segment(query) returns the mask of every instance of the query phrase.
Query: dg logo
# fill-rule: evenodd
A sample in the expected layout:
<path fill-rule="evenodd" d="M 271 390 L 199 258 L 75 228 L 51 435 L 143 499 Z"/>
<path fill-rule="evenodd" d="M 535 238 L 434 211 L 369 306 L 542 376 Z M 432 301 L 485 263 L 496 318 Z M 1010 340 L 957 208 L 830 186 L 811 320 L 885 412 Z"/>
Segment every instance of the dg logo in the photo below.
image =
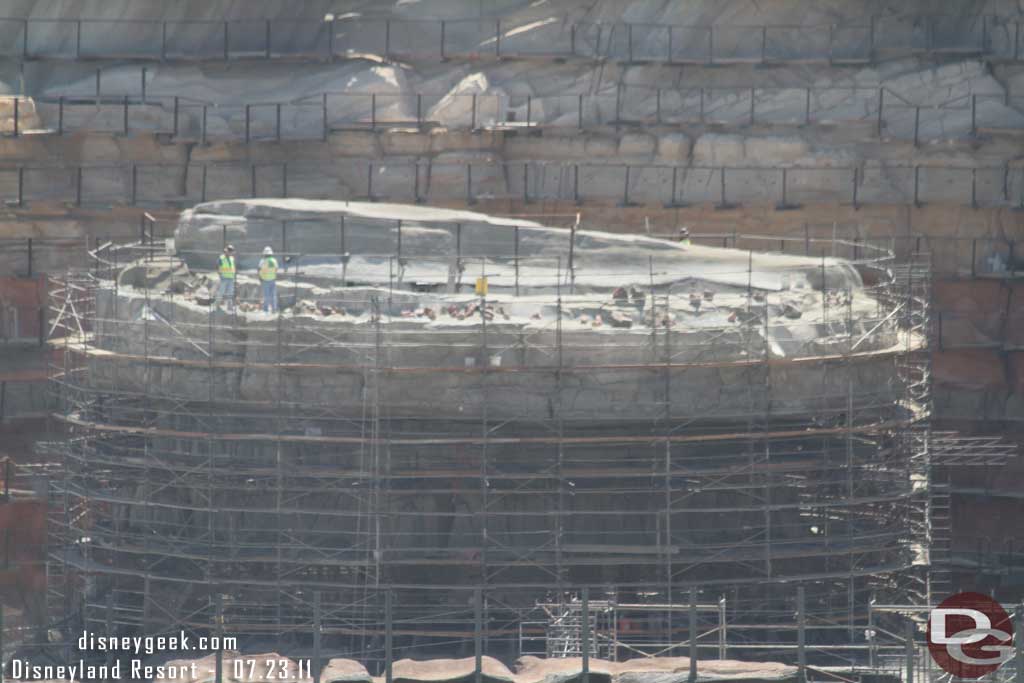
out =
<path fill-rule="evenodd" d="M 930 612 L 928 626 L 928 646 L 934 661 L 944 670 L 958 678 L 971 679 L 979 678 L 996 670 L 1014 656 L 1012 619 L 1000 604 L 984 594 L 969 592 L 956 594 L 946 599 Z"/>

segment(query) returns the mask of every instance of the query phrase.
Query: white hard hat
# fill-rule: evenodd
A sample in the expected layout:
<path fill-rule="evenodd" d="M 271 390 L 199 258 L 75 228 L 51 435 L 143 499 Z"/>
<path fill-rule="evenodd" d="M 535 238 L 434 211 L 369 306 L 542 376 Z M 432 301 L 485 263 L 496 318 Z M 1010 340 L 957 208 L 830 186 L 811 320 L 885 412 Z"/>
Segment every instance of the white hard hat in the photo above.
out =
<path fill-rule="evenodd" d="M 269 246 L 268 246 L 264 248 L 263 253 L 265 255 L 272 255 L 273 251 L 271 247 Z"/>

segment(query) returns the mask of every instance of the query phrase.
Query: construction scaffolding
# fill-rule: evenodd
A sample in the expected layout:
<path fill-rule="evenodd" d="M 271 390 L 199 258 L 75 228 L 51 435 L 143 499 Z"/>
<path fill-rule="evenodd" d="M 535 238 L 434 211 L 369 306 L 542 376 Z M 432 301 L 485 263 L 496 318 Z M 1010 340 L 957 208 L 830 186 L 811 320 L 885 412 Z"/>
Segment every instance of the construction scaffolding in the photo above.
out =
<path fill-rule="evenodd" d="M 749 252 L 746 287 L 711 294 L 653 284 L 627 300 L 634 323 L 625 328 L 598 327 L 593 311 L 610 311 L 616 272 L 591 273 L 588 287 L 577 286 L 582 262 L 515 258 L 516 282 L 486 254 L 459 254 L 459 270 L 486 278 L 489 289 L 459 295 L 460 325 L 426 329 L 423 310 L 410 317 L 417 282 L 399 277 L 418 264 L 400 250 L 376 259 L 386 286 L 326 282 L 293 268 L 282 284 L 283 313 L 253 314 L 240 305 L 258 299 L 256 283 L 239 280 L 236 313 L 186 300 L 174 283 L 191 257 L 133 244 L 96 251 L 97 268 L 63 277 L 51 292 L 51 344 L 61 351 L 52 371 L 60 421 L 67 427 L 62 477 L 52 485 L 50 610 L 66 624 L 153 634 L 183 628 L 250 638 L 282 648 L 315 647 L 388 667 L 397 656 L 420 658 L 472 652 L 515 657 L 530 637 L 543 638 L 545 655 L 621 657 L 686 654 L 691 646 L 737 655 L 791 657 L 807 636 L 847 665 L 869 650 L 864 638 L 871 602 L 929 605 L 929 271 L 926 257 L 896 265 L 890 253 L 858 243 L 812 240 L 825 253 L 848 256 L 865 283 L 856 291 L 832 278 L 822 257 L 818 310 L 782 316 L 777 294 L 758 289 L 754 251 Z M 681 311 L 719 306 L 736 316 L 717 328 L 685 329 Z M 532 266 L 554 269 L 554 295 L 520 292 L 519 272 Z M 538 310 L 526 325 L 510 322 L 503 308 Z M 781 241 L 744 236 L 751 249 Z M 315 297 L 315 311 L 301 311 L 305 296 Z M 347 263 L 349 253 L 316 256 Z M 596 596 L 583 614 L 580 596 Z M 793 341 L 781 353 L 775 340 Z"/>

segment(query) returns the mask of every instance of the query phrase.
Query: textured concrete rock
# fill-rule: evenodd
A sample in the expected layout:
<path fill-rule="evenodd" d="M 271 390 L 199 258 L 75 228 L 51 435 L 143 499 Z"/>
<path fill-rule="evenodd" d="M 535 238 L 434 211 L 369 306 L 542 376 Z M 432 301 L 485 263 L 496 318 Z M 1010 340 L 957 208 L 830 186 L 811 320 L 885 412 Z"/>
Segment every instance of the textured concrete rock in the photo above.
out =
<path fill-rule="evenodd" d="M 310 255 L 333 253 L 337 246 L 340 216 L 346 216 L 346 235 L 353 254 L 365 253 L 380 254 L 394 253 L 398 241 L 381 236 L 394 231 L 399 220 L 408 231 L 403 233 L 402 254 L 406 256 L 439 256 L 432 232 L 418 233 L 411 228 L 427 227 L 452 233 L 460 229 L 465 254 L 488 255 L 492 258 L 507 258 L 516 253 L 522 258 L 540 257 L 547 258 L 568 257 L 569 246 L 566 232 L 521 219 L 507 219 L 471 212 L 395 204 L 284 199 L 241 199 L 205 203 L 183 213 L 175 234 L 177 250 L 185 252 L 191 266 L 210 269 L 215 259 L 201 253 L 219 254 L 223 239 L 221 232 L 224 225 L 239 249 L 240 263 L 250 258 L 249 252 L 258 253 L 268 239 L 280 240 L 282 222 L 301 224 L 301 231 L 293 229 L 287 240 L 291 249 Z M 662 240 L 588 230 L 578 235 L 574 250 L 580 278 L 588 268 L 597 271 L 606 266 L 632 273 L 648 284 L 650 260 L 665 267 L 667 282 L 687 277 L 710 278 L 727 285 L 747 286 L 748 255 L 744 252 L 693 245 L 686 247 Z M 753 259 L 755 286 L 781 291 L 783 273 L 792 289 L 821 287 L 821 261 L 795 256 L 760 254 Z M 851 265 L 839 260 L 827 262 L 828 287 L 861 286 L 860 277 Z M 514 253 L 510 229 L 519 226 L 520 245 Z M 709 263 L 699 264 L 684 256 L 698 254 Z"/>
<path fill-rule="evenodd" d="M 370 683 L 372 678 L 363 665 L 355 661 L 348 659 L 333 658 L 327 664 L 321 672 L 320 680 L 324 683 Z"/>
<path fill-rule="evenodd" d="M 427 155 L 431 150 L 432 136 L 426 133 L 410 132 L 402 132 L 400 133 L 390 133 L 380 137 L 380 148 L 382 153 L 386 155 L 415 156 Z"/>
<path fill-rule="evenodd" d="M 14 117 L 15 99 L 18 99 L 18 127 L 20 132 L 41 128 L 41 121 L 36 110 L 35 102 L 31 99 L 20 97 L 0 97 L 0 133 L 14 133 L 15 123 Z"/>
<path fill-rule="evenodd" d="M 436 155 L 424 169 L 421 178 L 421 190 L 425 196 L 438 200 L 465 199 L 469 196 L 476 197 L 503 196 L 507 194 L 506 180 L 501 167 L 493 164 L 493 157 L 489 154 L 483 153 L 450 152 Z"/>
<path fill-rule="evenodd" d="M 586 139 L 585 146 L 585 152 L 588 157 L 614 157 L 618 152 L 618 145 L 615 139 L 609 137 L 591 136 Z"/>
<path fill-rule="evenodd" d="M 750 136 L 744 139 L 744 155 L 746 162 L 755 165 L 772 165 L 778 163 L 795 162 L 808 156 L 811 148 L 806 141 L 796 136 L 781 136 L 759 137 Z"/>
<path fill-rule="evenodd" d="M 0 158 L 10 161 L 19 160 L 37 160 L 45 159 L 48 155 L 48 149 L 43 140 L 34 136 L 30 138 L 12 138 L 4 136 L 0 138 Z"/>
<path fill-rule="evenodd" d="M 107 136 L 97 136 L 91 135 L 84 138 L 80 150 L 80 155 L 83 160 L 96 161 L 117 161 L 120 157 L 120 148 L 117 142 L 114 138 Z"/>
<path fill-rule="evenodd" d="M 574 160 L 585 160 L 590 156 L 587 152 L 587 137 L 580 135 L 560 135 L 555 131 L 548 131 L 542 136 L 514 136 L 506 139 L 503 148 L 505 158 L 511 160 L 563 159 Z"/>
<path fill-rule="evenodd" d="M 409 681 L 409 683 L 420 682 L 460 681 L 472 678 L 475 668 L 475 658 L 464 658 L 460 659 L 443 659 L 421 660 L 402 659 L 393 664 L 393 674 L 396 680 Z M 496 682 L 507 681 L 511 683 L 516 680 L 516 676 L 498 660 L 485 655 L 482 659 L 482 671 L 485 680 Z"/>
<path fill-rule="evenodd" d="M 694 144 L 693 153 L 693 160 L 695 164 L 720 166 L 741 164 L 744 160 L 745 154 L 743 137 L 739 135 L 729 134 L 707 133 L 699 137 Z"/>
<path fill-rule="evenodd" d="M 589 661 L 592 674 L 617 683 L 680 683 L 689 677 L 689 659 L 681 657 L 633 658 L 624 662 L 612 662 L 594 658 Z M 746 681 L 750 683 L 795 681 L 797 676 L 796 667 L 770 662 L 750 662 L 702 660 L 698 667 L 698 681 Z M 526 655 L 516 662 L 516 683 L 552 683 L 577 680 L 582 669 L 582 660 L 578 658 L 543 659 Z"/>
<path fill-rule="evenodd" d="M 432 153 L 438 153 L 458 151 L 487 151 L 494 152 L 501 149 L 505 140 L 504 133 L 497 131 L 480 131 L 458 130 L 435 129 L 430 131 L 431 149 Z M 384 133 L 383 138 L 388 137 L 391 133 Z"/>
<path fill-rule="evenodd" d="M 689 157 L 691 149 L 691 140 L 686 134 L 680 133 L 669 133 L 659 137 L 657 150 L 658 156 L 668 161 L 676 163 L 685 162 Z"/>
<path fill-rule="evenodd" d="M 880 88 L 888 90 L 883 121 L 887 137 L 904 140 L 913 137 L 914 105 L 923 106 L 921 135 L 931 138 L 963 137 L 970 129 L 970 98 L 977 95 L 977 124 L 983 128 L 1020 128 L 1023 124 L 1017 102 L 1005 102 L 1005 87 L 978 61 L 954 62 L 937 67 L 916 58 L 905 58 L 842 73 L 826 67 L 785 67 L 758 74 L 756 81 L 742 69 L 729 69 L 719 73 L 695 72 L 686 78 L 693 83 L 684 89 L 665 88 L 665 73 L 653 67 L 603 66 L 598 74 L 593 64 L 570 63 L 546 65 L 541 79 L 534 68 L 506 63 L 487 63 L 471 71 L 460 62 L 438 69 L 421 64 L 399 67 L 368 60 L 351 60 L 333 66 L 285 64 L 169 64 L 147 67 L 147 104 L 131 103 L 128 126 L 134 131 L 169 132 L 173 127 L 173 94 L 182 96 L 178 125 L 179 134 L 198 138 L 202 127 L 202 102 L 207 102 L 207 135 L 244 135 L 244 103 L 267 102 L 250 107 L 250 133 L 261 139 L 276 134 L 276 102 L 280 102 L 283 138 L 317 138 L 322 132 L 321 94 L 325 94 L 329 130 L 368 125 L 406 127 L 415 124 L 418 108 L 424 120 L 450 127 L 469 127 L 473 122 L 473 99 L 475 94 L 478 127 L 514 120 L 533 123 L 595 127 L 622 120 L 665 124 L 784 125 L 861 125 L 866 136 L 876 123 Z M 96 107 L 81 101 L 65 108 L 65 126 L 119 131 L 123 127 L 121 106 L 115 100 L 122 94 L 140 95 L 141 73 L 137 67 L 105 67 L 100 91 L 110 99 Z M 73 62 L 33 67 L 29 72 L 30 94 L 47 96 L 72 95 L 79 100 L 95 93 L 95 71 Z M 38 110 L 44 126 L 56 127 L 57 104 L 42 103 Z"/>
<path fill-rule="evenodd" d="M 652 135 L 641 133 L 628 133 L 621 138 L 618 151 L 620 155 L 631 157 L 647 157 L 653 154 L 656 148 L 657 142 L 656 138 Z"/>
<path fill-rule="evenodd" d="M 372 131 L 345 131 L 332 133 L 329 139 L 329 147 L 337 156 L 345 156 L 367 158 L 377 157 L 379 149 L 378 145 L 379 139 Z"/>
<path fill-rule="evenodd" d="M 475 73 L 464 78 L 437 103 L 430 109 L 428 118 L 445 126 L 458 127 L 491 127 L 504 120 L 504 108 L 507 98 L 504 89 L 492 87 L 485 74 Z"/>
<path fill-rule="evenodd" d="M 370 300 L 389 287 L 386 306 L 390 343 L 396 344 L 392 361 L 402 365 L 461 368 L 469 364 L 535 365 L 547 363 L 542 349 L 554 343 L 549 300 L 512 297 L 516 281 L 521 292 L 551 297 L 558 287 L 558 259 L 568 264 L 567 233 L 522 221 L 426 207 L 298 200 L 241 200 L 203 204 L 184 214 L 175 239 L 179 252 L 194 269 L 211 268 L 225 231 L 238 249 L 240 301 L 258 297 L 252 270 L 263 246 L 283 247 L 282 220 L 298 226 L 287 239 L 288 252 L 305 254 L 286 268 L 279 295 L 284 302 L 312 301 L 301 310 L 290 310 L 284 327 L 292 343 L 318 345 L 303 321 L 314 320 L 344 347 L 373 332 Z M 589 295 L 563 295 L 563 361 L 567 367 L 598 362 L 629 365 L 658 362 L 658 350 L 648 345 L 650 327 L 663 328 L 679 362 L 737 359 L 755 347 L 777 358 L 829 353 L 833 343 L 824 326 L 820 259 L 758 254 L 748 275 L 749 253 L 588 231 L 576 236 L 574 283 Z M 574 376 L 560 388 L 537 376 L 501 375 L 486 403 L 490 415 L 544 416 L 552 410 L 546 397 L 561 392 L 560 409 L 567 418 L 580 419 L 595 411 L 628 419 L 640 417 L 663 389 L 643 380 L 644 372 L 593 370 Z M 765 414 L 803 412 L 844 400 L 844 375 L 828 372 L 824 365 L 768 366 L 761 382 L 766 391 L 753 398 Z M 251 401 L 272 389 L 275 322 L 259 313 L 242 312 L 233 321 L 235 339 L 217 343 L 221 352 L 246 363 L 225 391 Z M 392 377 L 381 390 L 394 415 L 414 415 L 422 401 L 436 400 L 440 413 L 469 418 L 482 410 L 473 388 L 457 381 L 426 385 L 416 376 Z M 704 388 L 699 394 L 688 384 L 673 384 L 670 397 L 675 410 L 727 414 L 750 409 L 751 394 L 727 369 L 693 369 L 690 378 Z M 160 318 L 203 325 L 208 312 L 197 303 L 179 299 L 150 301 L 132 287 L 134 269 L 124 273 L 116 305 L 107 297 L 100 302 L 101 317 L 148 320 L 152 310 Z M 332 377 L 295 375 L 290 381 L 304 399 L 355 411 L 363 399 L 361 375 L 342 373 Z M 473 258 L 484 256 L 496 306 L 485 329 L 490 348 L 510 350 L 497 359 L 478 357 L 480 318 L 468 302 Z M 674 287 L 678 294 L 668 309 L 653 313 L 640 305 L 625 328 L 612 324 L 622 304 L 613 302 L 613 288 L 650 286 L 653 266 L 655 287 Z M 146 342 L 152 353 L 175 358 L 198 357 L 186 340 L 173 336 L 146 339 L 144 328 L 97 330 L 103 346 L 123 351 Z M 888 348 L 896 343 L 894 326 L 873 328 L 877 305 L 871 297 L 856 293 L 849 303 L 849 333 L 859 336 L 872 332 L 860 347 L 866 351 Z M 848 264 L 830 259 L 825 263 L 829 289 L 861 291 L 860 278 Z M 207 368 L 176 368 L 164 379 L 182 392 L 201 390 Z M 882 388 L 889 370 L 885 357 L 856 366 L 856 382 Z M 330 362 L 335 348 L 308 349 L 304 362 Z M 349 259 L 342 262 L 337 252 L 342 216 Z M 471 270 L 463 277 L 453 268 L 460 253 Z M 750 285 L 758 290 L 752 312 L 746 293 Z M 533 342 L 525 348 L 515 341 L 528 330 Z M 345 312 L 322 313 L 320 303 L 333 310 L 340 300 Z M 736 322 L 735 312 L 744 311 L 752 319 Z M 401 262 L 387 258 L 397 253 L 401 230 Z M 614 283 L 604 274 L 612 270 L 620 274 Z M 790 319 L 794 308 L 803 312 L 799 321 Z M 360 286 L 340 287 L 341 277 Z M 519 246 L 514 246 L 512 228 L 518 228 Z M 438 313 L 432 316 L 416 313 L 427 308 Z"/>

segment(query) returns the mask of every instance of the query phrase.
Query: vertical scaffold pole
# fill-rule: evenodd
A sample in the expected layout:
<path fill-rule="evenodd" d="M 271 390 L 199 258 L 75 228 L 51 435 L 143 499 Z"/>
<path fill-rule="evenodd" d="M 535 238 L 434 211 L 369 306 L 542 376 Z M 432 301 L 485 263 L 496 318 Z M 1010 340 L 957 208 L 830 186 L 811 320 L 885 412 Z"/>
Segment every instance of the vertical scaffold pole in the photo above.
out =
<path fill-rule="evenodd" d="M 519 277 L 520 273 L 519 250 L 519 227 L 515 226 L 513 231 L 514 239 L 514 258 L 515 296 L 519 297 Z"/>
<path fill-rule="evenodd" d="M 719 597 L 718 606 L 718 655 L 720 660 L 727 660 L 727 605 L 725 595 Z"/>
<path fill-rule="evenodd" d="M 1022 641 L 1024 637 L 1018 636 L 1014 638 L 1015 655 L 1016 677 L 1016 681 L 1024 681 L 1024 646 L 1022 646 Z M 1017 621 L 1017 634 L 1024 634 L 1024 601 L 1018 605 L 1016 613 Z"/>
<path fill-rule="evenodd" d="M 696 587 L 691 586 L 689 592 L 689 631 L 688 635 L 689 643 L 689 683 L 696 683 L 698 674 L 698 667 L 697 630 L 698 626 L 697 615 L 697 591 Z"/>
<path fill-rule="evenodd" d="M 482 683 L 482 604 L 483 600 L 482 591 L 479 587 L 474 590 L 474 656 L 475 660 L 474 667 L 474 679 L 475 683 Z"/>
<path fill-rule="evenodd" d="M 313 683 L 320 683 L 321 677 L 321 638 L 322 634 L 321 611 L 321 591 L 314 591 L 313 598 L 314 621 L 313 630 L 313 659 L 310 673 L 313 679 Z"/>
<path fill-rule="evenodd" d="M 915 653 L 914 638 L 914 626 L 911 620 L 907 618 L 905 629 L 905 657 L 906 675 L 903 683 L 913 683 L 914 673 L 914 657 Z"/>
<path fill-rule="evenodd" d="M 215 627 L 218 638 L 218 643 L 222 642 L 223 630 L 223 597 L 219 591 L 215 595 Z M 215 654 L 215 679 L 216 683 L 223 683 L 223 649 L 218 647 Z"/>
<path fill-rule="evenodd" d="M 803 586 L 797 586 L 797 618 L 798 634 L 798 675 L 800 683 L 806 683 L 807 679 L 806 670 L 806 630 L 805 607 L 805 590 Z"/>
<path fill-rule="evenodd" d="M 385 683 L 393 683 L 393 623 L 392 619 L 393 603 L 393 594 L 389 587 L 385 592 Z"/>
<path fill-rule="evenodd" d="M 570 239 L 568 255 L 568 274 L 570 282 L 570 294 L 574 294 L 575 275 L 574 262 L 574 248 L 576 236 L 576 232 L 579 225 L 580 215 L 581 214 L 577 213 L 576 220 L 570 228 Z"/>
<path fill-rule="evenodd" d="M 557 445 L 556 476 L 558 491 L 558 498 L 554 526 L 554 532 L 557 592 L 560 596 L 564 592 L 563 553 L 563 512 L 565 508 L 564 444 L 564 418 L 562 408 L 562 395 L 564 358 L 563 335 L 563 309 L 561 279 L 561 256 L 557 256 L 556 265 L 556 291 L 557 303 L 555 327 L 557 363 L 555 382 L 556 386 Z"/>
<path fill-rule="evenodd" d="M 869 600 L 868 611 L 868 618 L 867 627 L 868 645 L 869 667 L 873 670 L 877 668 L 877 648 L 874 625 L 874 613 L 875 597 L 873 594 Z"/>
<path fill-rule="evenodd" d="M 589 587 L 584 586 L 581 591 L 581 647 L 582 669 L 582 683 L 590 683 L 590 645 L 591 635 L 590 631 L 589 592 Z"/>

